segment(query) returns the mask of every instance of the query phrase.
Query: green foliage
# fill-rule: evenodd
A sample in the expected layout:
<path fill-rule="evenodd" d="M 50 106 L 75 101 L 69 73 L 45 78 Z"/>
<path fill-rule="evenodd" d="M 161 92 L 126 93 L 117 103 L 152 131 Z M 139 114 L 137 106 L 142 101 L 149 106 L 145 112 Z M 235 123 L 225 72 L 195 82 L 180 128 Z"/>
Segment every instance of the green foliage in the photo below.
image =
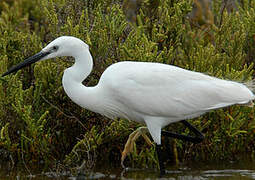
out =
<path fill-rule="evenodd" d="M 88 79 L 84 83 L 89 86 L 96 84 L 102 72 L 111 64 L 119 61 L 130 60 L 157 62 L 176 65 L 188 69 L 202 72 L 222 78 L 245 82 L 250 81 L 254 75 L 255 17 L 255 2 L 243 1 L 242 7 L 238 7 L 238 12 L 227 14 L 226 12 L 220 13 L 220 3 L 214 2 L 212 11 L 215 17 L 216 23 L 206 28 L 191 26 L 187 16 L 192 10 L 191 1 L 181 0 L 182 1 L 170 0 L 160 1 L 155 6 L 151 6 L 152 1 L 144 1 L 136 18 L 135 24 L 130 24 L 126 19 L 121 7 L 123 1 L 111 0 L 86 1 L 78 0 L 33 0 L 23 0 L 11 1 L 5 0 L 0 2 L 0 73 L 5 72 L 8 68 L 40 50 L 47 43 L 61 35 L 71 35 L 80 38 L 90 45 L 90 50 L 94 59 L 94 70 Z M 85 162 L 86 167 L 91 168 L 96 164 L 102 163 L 97 160 L 119 163 L 121 151 L 128 136 L 139 125 L 124 120 L 110 121 L 106 118 L 77 106 L 65 95 L 61 83 L 62 74 L 65 68 L 71 65 L 70 58 L 55 59 L 58 63 L 50 61 L 40 62 L 17 73 L 0 79 L 0 149 L 5 149 L 12 155 L 17 162 L 36 163 L 42 162 L 53 167 L 53 162 L 60 161 L 71 167 L 78 163 Z M 192 121 L 198 128 L 204 132 L 206 139 L 202 144 L 197 145 L 176 141 L 180 159 L 212 160 L 229 159 L 237 159 L 240 153 L 250 154 L 251 158 L 255 156 L 254 132 L 254 110 L 246 107 L 235 106 L 209 113 Z M 135 150 L 129 157 L 127 162 L 131 166 L 157 167 L 157 164 L 154 147 L 149 148 L 141 139 L 135 146 Z M 177 125 L 176 129 L 186 134 L 190 132 Z M 223 24 L 218 25 L 221 18 Z"/>

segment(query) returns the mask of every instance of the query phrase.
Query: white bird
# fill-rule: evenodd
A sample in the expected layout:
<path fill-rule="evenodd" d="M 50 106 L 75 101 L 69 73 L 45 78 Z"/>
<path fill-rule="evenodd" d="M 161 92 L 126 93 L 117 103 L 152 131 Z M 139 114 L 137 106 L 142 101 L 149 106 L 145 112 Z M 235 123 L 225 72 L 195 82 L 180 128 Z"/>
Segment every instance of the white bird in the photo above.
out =
<path fill-rule="evenodd" d="M 186 121 L 181 120 L 197 117 L 211 110 L 229 106 L 236 104 L 245 105 L 251 104 L 255 97 L 251 90 L 243 84 L 232 81 L 224 80 L 209 76 L 204 74 L 183 69 L 175 66 L 157 63 L 124 61 L 116 63 L 108 67 L 102 75 L 98 84 L 93 87 L 85 87 L 82 83 L 91 73 L 93 66 L 93 60 L 89 50 L 89 46 L 81 40 L 77 38 L 69 36 L 63 36 L 56 39 L 50 43 L 37 54 L 27 59 L 23 62 L 13 67 L 1 76 L 5 76 L 37 61 L 64 56 L 71 56 L 75 58 L 75 64 L 64 71 L 62 81 L 65 92 L 70 98 L 74 102 L 82 107 L 105 116 L 112 119 L 119 117 L 145 124 L 156 145 L 159 158 L 160 172 L 164 174 L 164 167 L 160 153 L 161 137 L 161 129 L 170 124 L 175 122 L 182 121 L 190 130 L 194 131 L 196 135 L 199 139 L 197 141 L 189 137 L 172 133 L 164 133 L 171 137 L 198 142 L 203 139 L 202 135 Z M 132 137 L 130 136 L 132 142 Z"/>

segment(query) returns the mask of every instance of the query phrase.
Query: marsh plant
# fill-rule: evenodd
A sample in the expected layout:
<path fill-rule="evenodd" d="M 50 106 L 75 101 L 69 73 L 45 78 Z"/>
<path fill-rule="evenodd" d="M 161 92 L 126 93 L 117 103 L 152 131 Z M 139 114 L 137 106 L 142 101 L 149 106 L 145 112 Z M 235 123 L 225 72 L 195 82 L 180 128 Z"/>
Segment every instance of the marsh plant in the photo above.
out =
<path fill-rule="evenodd" d="M 84 83 L 88 86 L 93 86 L 97 83 L 103 71 L 110 65 L 118 61 L 130 60 L 165 63 L 174 65 L 187 69 L 201 72 L 224 79 L 229 79 L 241 82 L 250 82 L 254 76 L 255 18 L 255 1 L 243 0 L 241 5 L 236 3 L 233 11 L 228 12 L 220 1 L 213 0 L 206 10 L 198 1 L 177 0 L 162 0 L 151 6 L 152 1 L 143 1 L 140 6 L 136 8 L 131 19 L 126 18 L 127 10 L 131 6 L 119 0 L 99 0 L 95 1 L 75 0 L 1 0 L 0 5 L 0 73 L 4 72 L 13 65 L 22 61 L 27 57 L 37 52 L 47 43 L 61 35 L 69 35 L 77 37 L 83 40 L 89 45 L 94 61 L 94 69 L 91 75 Z M 61 82 L 63 70 L 72 64 L 73 58 L 61 58 L 65 60 L 46 61 L 40 62 L 17 73 L 0 79 L 0 159 L 11 162 L 14 166 L 24 162 L 28 168 L 35 165 L 47 165 L 47 167 L 56 167 L 56 162 L 68 168 L 77 167 L 77 163 L 88 169 L 105 162 L 119 167 L 121 152 L 129 134 L 141 125 L 123 119 L 111 120 L 77 106 L 65 95 Z M 234 106 L 214 111 L 190 121 L 206 135 L 205 141 L 197 145 L 179 141 L 170 141 L 163 139 L 167 157 L 176 162 L 181 161 L 238 160 L 243 153 L 253 160 L 255 153 L 254 137 L 255 133 L 254 108 Z M 142 139 L 136 143 L 134 151 L 125 162 L 128 166 L 158 167 L 157 163 L 154 146 L 148 146 Z M 167 129 L 189 134 L 188 130 L 178 124 L 172 124 Z M 194 6 L 200 7 L 194 10 Z"/>

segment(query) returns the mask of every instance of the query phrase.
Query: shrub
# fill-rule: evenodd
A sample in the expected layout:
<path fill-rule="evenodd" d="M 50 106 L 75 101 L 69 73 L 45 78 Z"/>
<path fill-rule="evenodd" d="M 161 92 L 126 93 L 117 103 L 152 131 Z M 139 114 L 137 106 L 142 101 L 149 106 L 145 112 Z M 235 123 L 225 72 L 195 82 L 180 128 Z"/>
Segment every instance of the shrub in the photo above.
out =
<path fill-rule="evenodd" d="M 2 35 L 0 39 L 0 73 L 5 72 L 8 68 L 40 50 L 47 43 L 61 35 L 70 35 L 80 38 L 90 45 L 90 50 L 94 59 L 94 69 L 89 78 L 84 81 L 84 85 L 91 86 L 97 84 L 99 78 L 106 67 L 118 61 L 131 60 L 157 62 L 176 65 L 186 69 L 203 72 L 217 77 L 244 82 L 250 81 L 253 76 L 253 71 L 255 24 L 254 2 L 243 1 L 243 6 L 233 13 L 220 12 L 221 4 L 214 2 L 211 12 L 216 20 L 222 19 L 222 25 L 215 21 L 205 28 L 201 26 L 192 26 L 188 16 L 192 9 L 192 2 L 183 0 L 179 1 L 171 0 L 159 1 L 156 7 L 144 4 L 140 8 L 133 24 L 128 23 L 122 9 L 122 1 L 112 0 L 85 1 L 79 0 L 41 0 L 21 0 L 15 1 L 5 0 L 0 2 L 0 30 Z M 1 127 L 0 148 L 7 153 L 5 158 L 17 162 L 46 164 L 52 167 L 58 160 L 70 166 L 75 162 L 81 163 L 85 160 L 86 166 L 91 167 L 96 163 L 100 163 L 96 158 L 119 163 L 121 151 L 129 133 L 140 125 L 122 120 L 111 120 L 77 106 L 65 95 L 61 83 L 62 74 L 64 69 L 71 65 L 72 58 L 57 58 L 55 63 L 51 61 L 44 61 L 9 76 L 0 79 L 0 123 Z M 254 110 L 246 107 L 233 106 L 222 110 L 214 111 L 191 122 L 206 134 L 206 141 L 196 146 L 178 140 L 175 146 L 180 154 L 179 159 L 213 160 L 237 158 L 240 153 L 247 153 L 250 157 L 254 157 Z M 154 147 L 149 148 L 142 141 L 138 141 L 137 149 L 131 154 L 129 159 L 131 166 L 135 159 L 141 165 L 156 166 Z M 177 125 L 177 129 L 186 134 L 190 132 Z M 136 154 L 140 154 L 139 159 Z"/>

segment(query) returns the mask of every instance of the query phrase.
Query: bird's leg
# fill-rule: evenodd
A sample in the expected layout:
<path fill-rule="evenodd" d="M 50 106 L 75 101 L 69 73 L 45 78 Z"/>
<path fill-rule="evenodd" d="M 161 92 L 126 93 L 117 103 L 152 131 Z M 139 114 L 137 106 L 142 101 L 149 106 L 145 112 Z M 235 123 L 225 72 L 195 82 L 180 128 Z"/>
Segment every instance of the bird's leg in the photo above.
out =
<path fill-rule="evenodd" d="M 165 136 L 178 139 L 185 141 L 188 141 L 194 143 L 199 143 L 204 139 L 204 135 L 197 129 L 190 124 L 190 123 L 185 120 L 181 121 L 187 128 L 195 134 L 195 136 L 184 135 L 170 132 L 168 131 L 163 131 L 162 129 L 161 133 L 164 137 Z M 145 133 L 149 131 L 148 130 L 147 127 L 141 127 L 136 130 L 129 135 L 129 138 L 125 145 L 125 147 L 122 153 L 121 164 L 124 169 L 125 167 L 123 163 L 127 154 L 133 151 L 133 148 L 134 144 L 138 137 L 143 136 L 146 142 L 150 145 L 152 145 L 151 141 Z M 162 154 L 162 150 L 161 148 L 162 146 L 157 144 L 156 146 L 156 150 L 158 158 L 160 170 L 160 174 L 161 176 L 165 174 L 165 170 L 164 161 Z"/>
<path fill-rule="evenodd" d="M 204 135 L 197 129 L 190 124 L 190 123 L 185 120 L 181 121 L 185 126 L 195 134 L 195 136 L 184 135 L 170 132 L 168 131 L 162 131 L 162 135 L 173 138 L 179 139 L 184 141 L 188 141 L 194 143 L 199 143 L 204 139 Z"/>
<path fill-rule="evenodd" d="M 167 131 L 161 131 L 162 135 L 173 138 L 179 139 L 184 141 L 188 141 L 194 143 L 199 143 L 204 139 L 204 135 L 197 129 L 190 124 L 190 123 L 185 120 L 181 121 L 187 128 L 195 134 L 194 138 L 193 136 L 185 135 L 174 133 Z M 162 152 L 161 147 L 161 145 L 157 145 L 156 147 L 158 158 L 160 169 L 160 174 L 161 176 L 165 174 L 165 170 L 164 163 L 161 153 Z"/>
<path fill-rule="evenodd" d="M 133 151 L 134 144 L 137 139 L 142 135 L 146 142 L 150 145 L 152 145 L 152 143 L 148 136 L 146 134 L 148 131 L 147 127 L 139 127 L 139 128 L 130 134 L 128 139 L 125 145 L 125 147 L 122 153 L 121 162 L 122 167 L 125 168 L 124 164 L 123 164 L 126 157 L 129 153 Z"/>
<path fill-rule="evenodd" d="M 182 121 L 181 121 L 187 128 L 195 134 L 195 138 L 194 136 L 192 140 L 190 141 L 194 143 L 199 143 L 203 141 L 205 137 L 204 136 L 198 129 L 191 125 L 188 121 L 184 120 Z"/>
<path fill-rule="evenodd" d="M 163 146 L 161 145 L 156 144 L 156 150 L 158 158 L 159 165 L 160 171 L 160 176 L 163 176 L 165 173 L 164 159 L 163 159 L 161 147 Z"/>

